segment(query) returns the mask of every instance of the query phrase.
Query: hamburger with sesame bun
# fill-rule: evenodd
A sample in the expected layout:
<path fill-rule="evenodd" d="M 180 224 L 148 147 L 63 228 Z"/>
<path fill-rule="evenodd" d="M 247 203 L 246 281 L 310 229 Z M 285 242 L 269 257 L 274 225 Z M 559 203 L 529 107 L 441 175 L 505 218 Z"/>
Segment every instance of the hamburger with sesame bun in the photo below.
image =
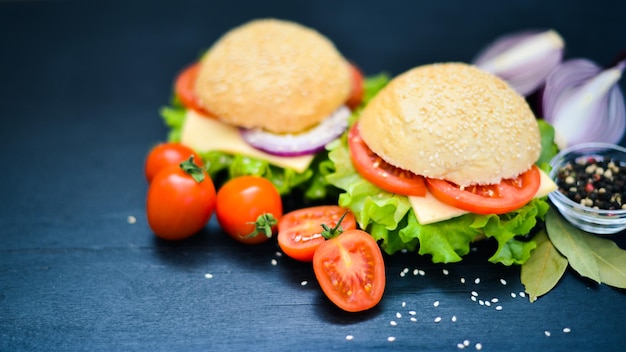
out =
<path fill-rule="evenodd" d="M 541 168 L 551 157 L 552 150 L 543 152 L 542 144 L 553 143 L 553 130 L 544 122 L 536 118 L 525 100 L 501 79 L 476 67 L 462 63 L 438 63 L 414 68 L 394 78 L 365 106 L 344 139 L 328 146 L 336 170 L 326 177 L 330 183 L 343 190 L 339 197 L 339 204 L 352 210 L 362 228 L 367 229 L 386 252 L 419 249 L 419 254 L 431 255 L 434 262 L 456 262 L 469 253 L 471 243 L 479 239 L 490 238 L 498 245 L 490 261 L 507 265 L 524 263 L 537 244 L 528 236 L 548 210 L 546 195 L 557 187 Z"/>
<path fill-rule="evenodd" d="M 229 178 L 234 176 L 252 174 L 269 178 L 283 195 L 296 188 L 303 189 L 306 198 L 322 198 L 326 196 L 326 183 L 320 175 L 320 163 L 328 159 L 324 146 L 344 133 L 353 110 L 361 104 L 364 84 L 362 73 L 341 54 L 330 40 L 315 30 L 293 22 L 275 19 L 257 19 L 231 29 L 218 39 L 201 58 L 182 71 L 176 80 L 174 106 L 163 109 L 162 114 L 171 129 L 170 140 L 179 141 L 197 151 L 205 160 L 210 176 Z"/>

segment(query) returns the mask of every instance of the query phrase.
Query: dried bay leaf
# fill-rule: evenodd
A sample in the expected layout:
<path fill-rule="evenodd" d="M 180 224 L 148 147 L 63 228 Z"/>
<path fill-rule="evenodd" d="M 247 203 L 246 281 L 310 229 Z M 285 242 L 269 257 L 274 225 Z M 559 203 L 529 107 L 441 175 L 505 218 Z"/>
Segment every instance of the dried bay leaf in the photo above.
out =
<path fill-rule="evenodd" d="M 626 288 L 626 250 L 619 248 L 615 242 L 590 234 L 584 234 L 584 239 L 595 257 L 599 270 L 600 278 L 602 282 L 608 285 L 619 288 Z"/>
<path fill-rule="evenodd" d="M 549 238 L 558 251 L 568 259 L 570 266 L 582 276 L 589 278 L 601 284 L 600 270 L 595 256 L 584 239 L 585 232 L 580 230 L 571 224 L 560 215 L 552 206 L 546 214 L 545 220 L 547 233 Z"/>
<path fill-rule="evenodd" d="M 525 286 L 525 290 L 529 295 L 530 302 L 534 302 L 539 297 L 549 292 L 558 283 L 568 267 L 568 260 L 557 250 L 549 239 L 545 229 L 536 234 L 534 238 L 537 246 L 533 251 L 530 257 L 521 267 L 521 283 Z"/>

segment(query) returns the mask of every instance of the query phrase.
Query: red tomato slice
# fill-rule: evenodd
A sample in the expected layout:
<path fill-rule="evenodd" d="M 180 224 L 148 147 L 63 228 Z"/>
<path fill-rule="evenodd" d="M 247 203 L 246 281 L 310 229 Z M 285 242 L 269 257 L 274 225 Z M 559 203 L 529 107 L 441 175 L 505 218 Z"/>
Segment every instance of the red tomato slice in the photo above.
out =
<path fill-rule="evenodd" d="M 385 267 L 381 251 L 375 240 L 367 233 L 361 230 L 349 230 L 336 237 L 323 242 L 315 252 L 313 260 L 313 266 L 316 277 L 324 293 L 332 302 L 345 311 L 354 312 L 370 309 L 380 302 L 385 288 Z"/>
<path fill-rule="evenodd" d="M 341 222 L 341 227 L 344 231 L 354 229 L 356 229 L 357 225 L 354 215 L 346 209 L 338 206 L 330 205 L 326 206 L 319 206 L 300 209 L 285 214 L 278 224 L 278 243 L 281 249 L 285 254 L 294 259 L 307 262 L 311 261 L 316 250 L 325 240 L 321 233 L 323 232 L 322 224 L 326 224 L 329 228 L 334 228 L 343 214 L 347 214 Z"/>
<path fill-rule="evenodd" d="M 357 127 L 358 123 L 355 123 L 350 130 L 348 136 L 348 143 L 352 162 L 357 172 L 367 180 L 380 188 L 389 192 L 403 195 L 420 196 L 425 196 L 426 192 L 426 188 L 424 178 L 409 171 L 401 169 L 389 164 L 372 151 L 361 138 Z"/>
<path fill-rule="evenodd" d="M 364 91 L 364 78 L 362 72 L 353 64 L 350 65 L 352 76 L 352 87 L 351 94 L 347 101 L 346 100 L 346 104 L 352 111 L 359 106 L 363 99 Z"/>
<path fill-rule="evenodd" d="M 439 200 L 452 206 L 471 212 L 481 214 L 503 214 L 520 208 L 531 200 L 535 195 L 540 187 L 541 177 L 540 173 L 537 167 L 533 165 L 531 169 L 515 178 L 504 180 L 498 184 L 492 185 L 479 185 L 466 187 L 462 189 L 457 185 L 447 181 L 427 178 L 426 181 L 430 193 Z"/>
<path fill-rule="evenodd" d="M 187 108 L 195 110 L 205 115 L 212 116 L 214 115 L 212 113 L 201 105 L 194 91 L 194 85 L 200 69 L 200 62 L 195 63 L 190 65 L 181 72 L 176 79 L 175 84 L 175 93 L 180 100 L 181 104 Z"/>

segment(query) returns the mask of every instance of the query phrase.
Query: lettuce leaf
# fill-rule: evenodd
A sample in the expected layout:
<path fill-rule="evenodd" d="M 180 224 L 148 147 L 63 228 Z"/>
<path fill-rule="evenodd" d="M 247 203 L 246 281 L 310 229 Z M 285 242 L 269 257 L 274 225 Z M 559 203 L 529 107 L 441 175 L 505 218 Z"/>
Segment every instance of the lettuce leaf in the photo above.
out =
<path fill-rule="evenodd" d="M 505 265 L 522 264 L 528 259 L 536 244 L 533 240 L 519 240 L 518 236 L 527 235 L 537 224 L 538 219 L 542 220 L 548 209 L 548 204 L 545 199 L 534 199 L 521 209 L 502 215 L 490 215 L 468 214 L 444 221 L 430 224 L 422 225 L 417 221 L 407 198 L 381 190 L 360 176 L 352 166 L 345 136 L 328 145 L 329 157 L 334 166 L 334 172 L 328 174 L 326 178 L 329 183 L 344 191 L 339 196 L 339 205 L 351 209 L 355 215 L 360 227 L 367 230 L 379 243 L 382 249 L 390 255 L 400 250 L 418 251 L 419 255 L 430 255 L 434 263 L 447 263 L 461 261 L 463 256 L 469 254 L 471 242 L 488 237 L 497 242 L 497 250 L 488 260 L 494 263 L 501 263 Z"/>

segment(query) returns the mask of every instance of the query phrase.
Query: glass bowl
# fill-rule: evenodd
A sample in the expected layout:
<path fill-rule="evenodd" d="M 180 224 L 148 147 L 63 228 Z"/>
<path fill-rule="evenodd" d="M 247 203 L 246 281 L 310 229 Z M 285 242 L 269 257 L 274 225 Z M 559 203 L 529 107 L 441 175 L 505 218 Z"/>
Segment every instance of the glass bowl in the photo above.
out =
<path fill-rule="evenodd" d="M 552 192 L 548 195 L 550 200 L 557 208 L 563 216 L 567 220 L 580 229 L 591 233 L 600 234 L 612 234 L 617 233 L 626 229 L 626 209 L 612 210 L 604 210 L 583 205 L 572 200 L 558 190 Z M 588 159 L 589 157 L 593 157 L 597 160 L 615 160 L 617 164 L 622 166 L 626 165 L 626 149 L 617 145 L 605 143 L 585 143 L 566 148 L 558 153 L 551 161 L 551 168 L 550 177 L 557 183 L 559 169 L 569 163 Z M 626 203 L 626 196 L 623 202 Z"/>

